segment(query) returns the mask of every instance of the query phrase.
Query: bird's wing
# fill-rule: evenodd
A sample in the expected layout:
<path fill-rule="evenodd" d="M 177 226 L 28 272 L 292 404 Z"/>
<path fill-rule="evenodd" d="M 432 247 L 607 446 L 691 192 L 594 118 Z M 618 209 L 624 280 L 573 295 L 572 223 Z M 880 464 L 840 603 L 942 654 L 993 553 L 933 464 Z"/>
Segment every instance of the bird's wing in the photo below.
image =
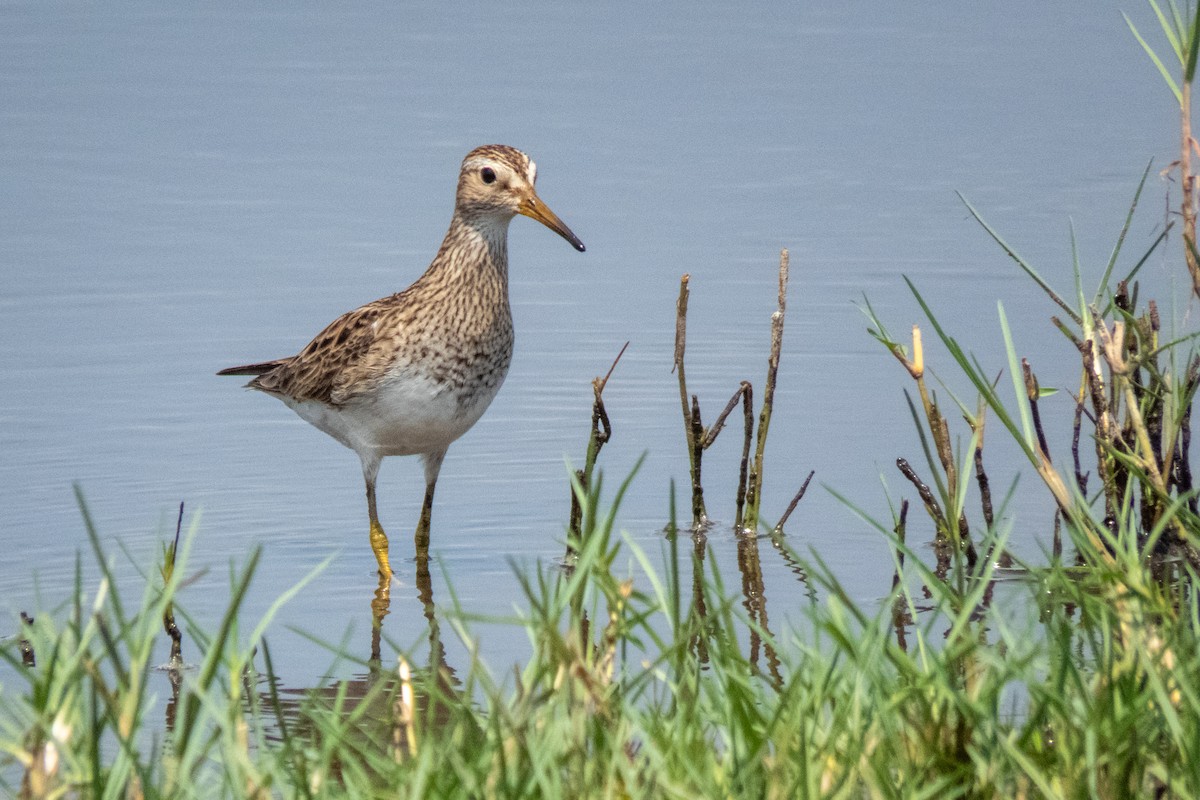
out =
<path fill-rule="evenodd" d="M 404 322 L 396 316 L 404 305 L 402 294 L 378 300 L 342 315 L 327 326 L 298 355 L 280 361 L 278 366 L 254 379 L 250 385 L 254 388 L 285 395 L 301 400 L 314 400 L 338 405 L 371 388 L 384 376 L 394 359 L 395 349 L 388 346 L 397 326 Z"/>

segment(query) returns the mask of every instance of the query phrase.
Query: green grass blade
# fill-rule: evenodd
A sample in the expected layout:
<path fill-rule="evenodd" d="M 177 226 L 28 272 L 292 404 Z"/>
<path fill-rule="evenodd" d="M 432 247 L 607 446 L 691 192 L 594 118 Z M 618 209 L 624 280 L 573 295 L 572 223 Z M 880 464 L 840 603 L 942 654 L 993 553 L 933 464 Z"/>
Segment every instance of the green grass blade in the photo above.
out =
<path fill-rule="evenodd" d="M 1037 446 L 1022 370 L 1015 351 L 1015 347 L 1002 302 L 998 302 L 997 305 L 1010 375 L 1013 384 L 1021 426 L 1024 448 L 1030 454 L 1037 452 Z"/>
<path fill-rule="evenodd" d="M 1005 252 L 1050 298 L 1054 302 L 1079 325 L 1080 317 L 1079 313 L 1072 309 L 1038 272 L 1034 267 L 1022 257 L 984 220 L 982 216 L 961 193 L 956 193 L 973 217 Z"/>
<path fill-rule="evenodd" d="M 1128 27 L 1158 70 L 1160 74 L 1174 95 L 1178 104 L 1182 106 L 1183 100 L 1182 94 L 1178 85 L 1153 48 L 1147 43 L 1129 17 L 1122 13 Z M 1169 27 L 1155 4 L 1155 11 L 1160 15 L 1160 21 L 1172 42 L 1173 49 L 1179 53 L 1178 41 L 1169 31 Z"/>
<path fill-rule="evenodd" d="M 1191 10 L 1192 18 L 1187 30 L 1188 38 L 1188 45 L 1187 56 L 1184 67 L 1184 83 L 1190 85 L 1193 81 L 1196 69 L 1198 50 L 1200 46 L 1200 14 L 1197 14 L 1195 9 Z"/>

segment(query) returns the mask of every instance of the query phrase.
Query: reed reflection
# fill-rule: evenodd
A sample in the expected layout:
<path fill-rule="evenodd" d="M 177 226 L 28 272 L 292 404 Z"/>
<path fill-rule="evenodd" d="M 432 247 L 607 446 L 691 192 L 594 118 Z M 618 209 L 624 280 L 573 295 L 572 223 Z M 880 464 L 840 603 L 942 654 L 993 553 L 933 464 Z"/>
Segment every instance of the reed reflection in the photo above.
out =
<path fill-rule="evenodd" d="M 773 643 L 774 637 L 770 627 L 765 580 L 759 544 L 760 538 L 744 532 L 736 532 L 736 550 L 740 579 L 741 606 L 746 610 L 748 625 L 748 660 L 752 666 L 759 669 L 760 659 L 765 659 L 765 670 L 775 684 L 781 684 L 783 679 L 780 659 Z M 722 632 L 715 629 L 717 619 L 710 616 L 710 599 L 708 595 L 713 589 L 713 583 L 705 578 L 705 570 L 710 567 L 709 536 L 702 530 L 692 529 L 691 533 L 691 596 L 689 649 L 701 665 L 709 662 L 709 638 Z M 816 593 L 809 583 L 807 572 L 786 543 L 781 532 L 775 531 L 766 536 L 780 554 L 788 568 L 805 587 L 805 596 L 815 603 Z M 667 529 L 673 557 L 678 558 L 674 545 L 678 531 L 672 526 Z"/>
<path fill-rule="evenodd" d="M 741 576 L 743 603 L 750 621 L 749 630 L 750 639 L 748 659 L 753 667 L 758 668 L 760 648 L 764 653 L 768 670 L 775 685 L 782 685 L 783 681 L 780 669 L 780 660 L 772 643 L 773 639 L 769 625 L 766 595 L 757 536 L 741 532 L 738 536 L 737 547 L 738 565 Z"/>

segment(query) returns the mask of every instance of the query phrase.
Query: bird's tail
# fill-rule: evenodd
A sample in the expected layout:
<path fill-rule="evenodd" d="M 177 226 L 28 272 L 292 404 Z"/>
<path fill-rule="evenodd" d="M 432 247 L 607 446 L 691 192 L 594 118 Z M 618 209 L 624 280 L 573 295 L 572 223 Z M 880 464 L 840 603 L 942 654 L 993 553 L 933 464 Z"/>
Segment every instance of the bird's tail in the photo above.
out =
<path fill-rule="evenodd" d="M 283 363 L 281 360 L 237 366 L 223 369 L 216 373 L 218 376 L 245 376 L 249 375 L 254 376 L 261 375 L 269 372 Z"/>

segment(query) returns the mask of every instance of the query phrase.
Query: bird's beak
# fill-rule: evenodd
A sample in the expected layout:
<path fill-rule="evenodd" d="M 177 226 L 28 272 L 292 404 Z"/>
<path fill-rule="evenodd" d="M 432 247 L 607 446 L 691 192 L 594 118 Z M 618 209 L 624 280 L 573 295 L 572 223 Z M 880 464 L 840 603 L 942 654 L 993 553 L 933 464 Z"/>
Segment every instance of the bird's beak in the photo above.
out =
<path fill-rule="evenodd" d="M 541 200 L 535 193 L 531 192 L 521 203 L 517 212 L 540 222 L 563 237 L 579 252 L 585 252 L 585 247 L 582 242 Z"/>

